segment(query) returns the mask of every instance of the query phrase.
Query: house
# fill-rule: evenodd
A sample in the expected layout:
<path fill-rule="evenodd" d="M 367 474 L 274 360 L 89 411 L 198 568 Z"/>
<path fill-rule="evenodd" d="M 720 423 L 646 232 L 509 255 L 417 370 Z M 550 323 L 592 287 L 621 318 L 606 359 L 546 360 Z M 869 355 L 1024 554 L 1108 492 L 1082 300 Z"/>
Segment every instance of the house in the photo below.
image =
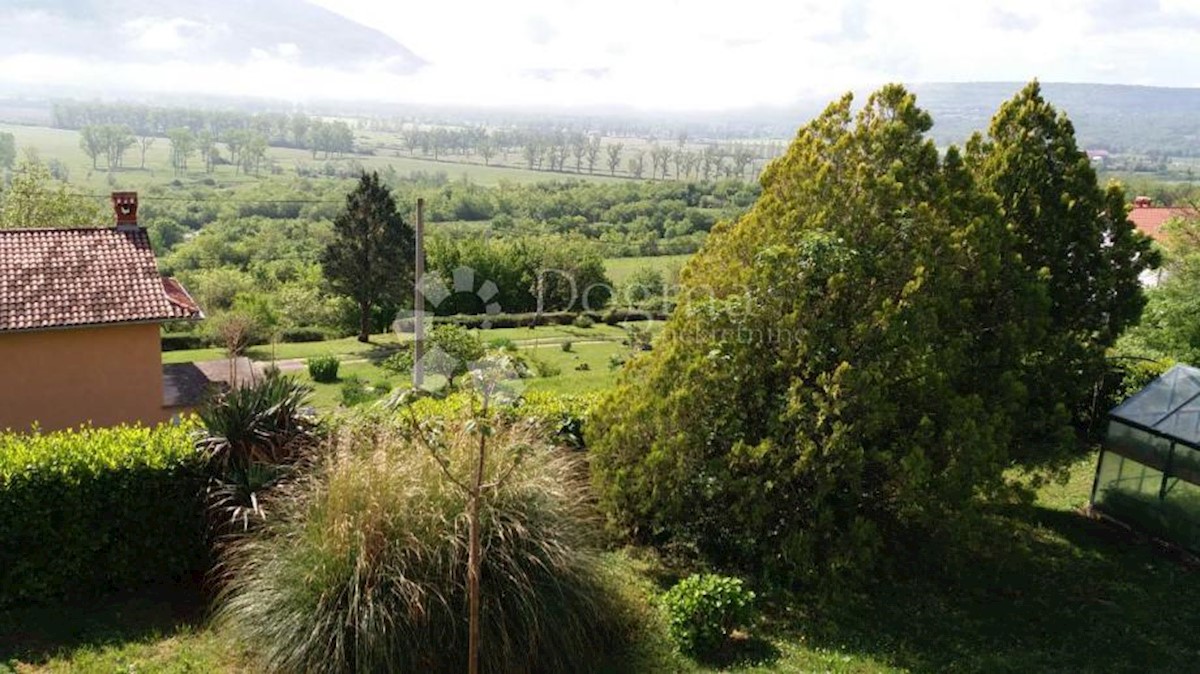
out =
<path fill-rule="evenodd" d="M 1151 198 L 1144 196 L 1139 196 L 1134 199 L 1133 207 L 1130 211 L 1129 218 L 1134 224 L 1138 230 L 1157 241 L 1162 241 L 1164 237 L 1162 230 L 1163 225 L 1172 220 L 1197 217 L 1197 212 L 1192 208 L 1169 207 L 1155 207 Z"/>
<path fill-rule="evenodd" d="M 177 411 L 175 402 L 165 399 L 159 325 L 165 321 L 202 319 L 204 314 L 179 282 L 160 275 L 146 231 L 137 224 L 137 193 L 119 191 L 111 195 L 117 222 L 114 228 L 0 229 L 0 429 L 25 430 L 35 423 L 44 431 L 87 424 L 106 425 L 135 422 L 155 423 L 169 419 Z"/>

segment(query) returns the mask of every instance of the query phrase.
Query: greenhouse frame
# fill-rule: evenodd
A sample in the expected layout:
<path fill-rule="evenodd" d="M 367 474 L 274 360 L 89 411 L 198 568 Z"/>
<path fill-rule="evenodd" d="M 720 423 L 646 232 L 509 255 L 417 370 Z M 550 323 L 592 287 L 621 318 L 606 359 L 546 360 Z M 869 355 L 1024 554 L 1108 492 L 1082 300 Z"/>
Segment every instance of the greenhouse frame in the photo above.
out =
<path fill-rule="evenodd" d="M 1091 498 L 1091 507 L 1099 513 L 1195 552 L 1200 552 L 1200 369 L 1184 365 L 1177 365 L 1110 411 L 1107 431 L 1098 462 Z"/>

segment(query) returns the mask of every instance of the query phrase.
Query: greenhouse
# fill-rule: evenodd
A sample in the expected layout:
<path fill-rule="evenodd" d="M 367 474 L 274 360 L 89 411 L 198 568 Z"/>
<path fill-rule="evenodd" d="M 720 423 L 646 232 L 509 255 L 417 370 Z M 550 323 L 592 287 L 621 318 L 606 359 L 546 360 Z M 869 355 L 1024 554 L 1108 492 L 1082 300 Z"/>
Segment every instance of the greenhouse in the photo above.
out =
<path fill-rule="evenodd" d="M 1097 467 L 1091 502 L 1094 509 L 1107 516 L 1200 553 L 1200 369 L 1179 364 L 1109 412 L 1109 425 Z"/>

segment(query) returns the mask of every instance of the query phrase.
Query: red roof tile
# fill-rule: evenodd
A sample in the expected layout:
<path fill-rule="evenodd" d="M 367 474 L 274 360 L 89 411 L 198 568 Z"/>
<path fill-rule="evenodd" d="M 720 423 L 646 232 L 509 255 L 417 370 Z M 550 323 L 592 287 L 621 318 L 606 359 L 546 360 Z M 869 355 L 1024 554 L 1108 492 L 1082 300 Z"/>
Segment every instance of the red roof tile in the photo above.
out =
<path fill-rule="evenodd" d="M 1134 207 L 1129 214 L 1129 218 L 1134 224 L 1138 230 L 1156 240 L 1163 240 L 1162 226 L 1172 219 L 1179 218 L 1195 217 L 1196 213 L 1190 209 L 1182 208 L 1154 207 Z"/>
<path fill-rule="evenodd" d="M 202 317 L 202 313 L 181 285 L 160 275 L 146 232 L 139 229 L 90 228 L 86 229 L 44 229 L 0 230 L 0 330 L 31 330 L 71 326 Z"/>

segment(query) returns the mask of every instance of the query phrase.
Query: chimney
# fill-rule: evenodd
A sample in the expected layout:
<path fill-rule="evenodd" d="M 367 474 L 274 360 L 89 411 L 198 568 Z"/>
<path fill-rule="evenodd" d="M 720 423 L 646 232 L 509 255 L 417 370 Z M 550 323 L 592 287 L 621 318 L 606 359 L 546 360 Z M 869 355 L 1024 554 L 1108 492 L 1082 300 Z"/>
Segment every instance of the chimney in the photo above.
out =
<path fill-rule="evenodd" d="M 1146 196 L 1139 196 L 1134 199 L 1134 204 L 1136 208 L 1147 208 L 1151 207 L 1153 202 L 1151 198 Z"/>
<path fill-rule="evenodd" d="M 138 204 L 136 192 L 113 192 L 111 198 L 116 218 L 116 229 L 123 231 L 135 230 L 139 228 L 137 217 Z"/>

